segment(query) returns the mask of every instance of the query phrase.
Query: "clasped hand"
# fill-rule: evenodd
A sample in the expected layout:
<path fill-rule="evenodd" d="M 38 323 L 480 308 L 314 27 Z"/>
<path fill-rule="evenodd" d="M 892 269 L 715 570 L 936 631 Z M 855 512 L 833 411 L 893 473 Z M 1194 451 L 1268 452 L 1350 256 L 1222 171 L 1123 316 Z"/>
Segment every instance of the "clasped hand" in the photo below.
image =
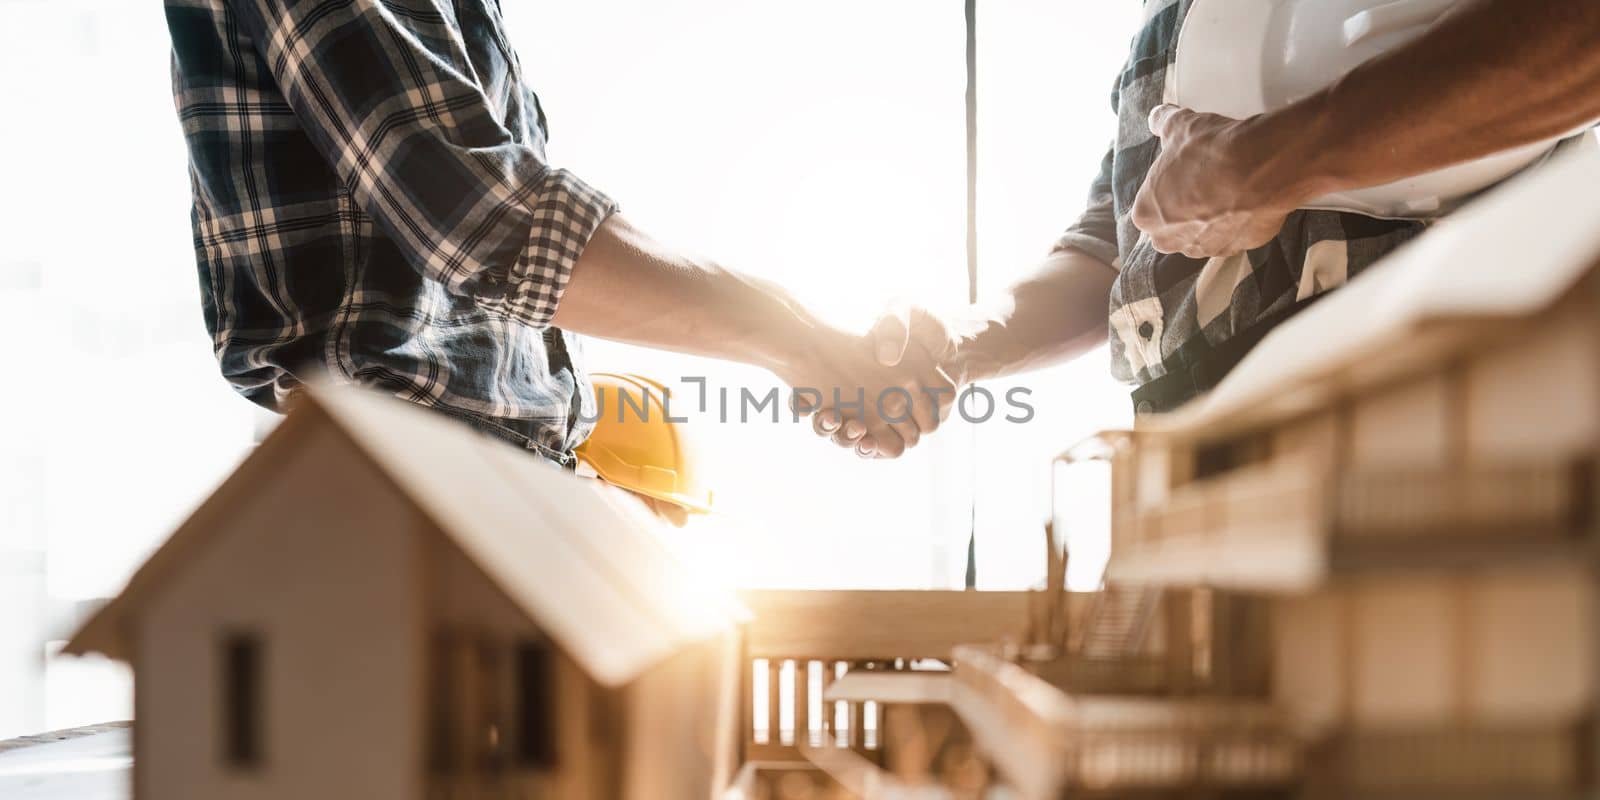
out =
<path fill-rule="evenodd" d="M 865 336 L 840 336 L 808 364 L 800 364 L 784 379 L 794 387 L 794 407 L 797 412 L 811 415 L 814 432 L 866 458 L 896 458 L 936 430 L 949 415 L 965 377 L 958 365 L 956 340 L 935 316 L 921 308 L 903 308 L 886 313 Z"/>
<path fill-rule="evenodd" d="M 1317 193 L 1282 175 L 1285 148 L 1266 146 L 1254 140 L 1258 120 L 1239 121 L 1164 104 L 1152 110 L 1149 120 L 1151 133 L 1160 141 L 1161 151 L 1147 173 L 1133 205 L 1132 220 L 1160 253 L 1180 253 L 1193 258 L 1224 257 L 1259 247 L 1275 238 L 1290 212 Z"/>

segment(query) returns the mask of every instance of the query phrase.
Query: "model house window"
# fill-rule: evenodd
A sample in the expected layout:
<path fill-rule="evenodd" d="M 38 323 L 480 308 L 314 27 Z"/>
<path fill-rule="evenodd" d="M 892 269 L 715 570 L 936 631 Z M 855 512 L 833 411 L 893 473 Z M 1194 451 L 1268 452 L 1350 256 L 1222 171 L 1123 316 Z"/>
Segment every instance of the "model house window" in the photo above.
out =
<path fill-rule="evenodd" d="M 429 689 L 428 752 L 431 771 L 438 773 L 454 773 L 459 767 L 457 732 L 463 723 L 460 702 L 459 672 L 457 665 L 458 637 L 442 632 L 432 636 L 429 658 Z"/>
<path fill-rule="evenodd" d="M 542 642 L 522 642 L 517 646 L 515 654 L 515 717 L 518 733 L 516 743 L 515 757 L 519 766 L 537 769 L 549 769 L 556 765 L 556 707 L 554 687 L 554 660 L 550 648 Z"/>
<path fill-rule="evenodd" d="M 543 642 L 515 642 L 483 630 L 441 630 L 432 637 L 429 671 L 428 749 L 430 770 L 439 775 L 499 774 L 509 767 L 546 770 L 556 764 L 553 655 Z"/>
<path fill-rule="evenodd" d="M 1196 481 L 1212 477 L 1263 461 L 1270 455 L 1270 440 L 1262 436 L 1248 436 L 1199 446 L 1194 452 L 1194 462 L 1193 476 Z"/>
<path fill-rule="evenodd" d="M 251 634 L 234 634 L 225 638 L 222 647 L 222 736 L 224 761 L 230 766 L 248 769 L 259 765 L 262 759 L 263 647 L 258 636 Z"/>

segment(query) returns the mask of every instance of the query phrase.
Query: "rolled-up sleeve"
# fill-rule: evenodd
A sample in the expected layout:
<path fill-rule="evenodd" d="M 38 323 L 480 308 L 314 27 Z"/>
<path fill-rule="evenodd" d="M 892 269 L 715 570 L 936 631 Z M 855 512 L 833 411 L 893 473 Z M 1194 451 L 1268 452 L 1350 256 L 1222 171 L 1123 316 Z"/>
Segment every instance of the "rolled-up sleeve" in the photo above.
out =
<path fill-rule="evenodd" d="M 568 172 L 548 166 L 534 147 L 519 141 L 500 121 L 484 87 L 478 85 L 453 25 L 448 0 L 414 0 L 405 4 L 376 0 L 240 0 L 232 6 L 304 129 L 364 211 L 371 215 L 417 271 L 486 310 L 540 327 L 550 324 L 575 262 L 600 224 L 616 209 L 613 201 Z"/>
<path fill-rule="evenodd" d="M 1111 266 L 1120 267 L 1116 220 L 1112 190 L 1113 149 L 1108 148 L 1097 176 L 1091 185 L 1086 207 L 1077 220 L 1066 229 L 1053 245 L 1052 252 L 1068 249 L 1081 251 Z"/>

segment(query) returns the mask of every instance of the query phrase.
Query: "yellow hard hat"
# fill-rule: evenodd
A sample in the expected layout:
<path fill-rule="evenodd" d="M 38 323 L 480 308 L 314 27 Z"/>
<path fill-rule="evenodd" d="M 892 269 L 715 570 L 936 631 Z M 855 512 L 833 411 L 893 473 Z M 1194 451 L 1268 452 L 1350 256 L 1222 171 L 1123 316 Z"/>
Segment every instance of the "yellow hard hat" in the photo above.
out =
<path fill-rule="evenodd" d="M 696 513 L 710 513 L 713 493 L 701 484 L 697 469 L 697 455 L 684 426 L 671 420 L 664 399 L 667 391 L 661 384 L 635 374 L 592 373 L 591 377 L 599 416 L 588 439 L 576 449 L 575 456 L 605 482 L 640 495 L 674 504 Z"/>

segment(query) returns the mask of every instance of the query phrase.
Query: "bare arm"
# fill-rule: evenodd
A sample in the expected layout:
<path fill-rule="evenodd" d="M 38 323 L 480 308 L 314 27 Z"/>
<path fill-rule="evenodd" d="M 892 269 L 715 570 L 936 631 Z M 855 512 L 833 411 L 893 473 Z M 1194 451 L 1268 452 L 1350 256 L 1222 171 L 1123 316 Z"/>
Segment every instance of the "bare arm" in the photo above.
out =
<path fill-rule="evenodd" d="M 963 381 L 996 378 L 1040 368 L 1068 360 L 1105 341 L 1110 290 L 1118 272 L 1112 264 L 1119 256 L 1113 183 L 1115 149 L 1109 147 L 1090 186 L 1085 208 L 1078 218 L 1066 228 L 1048 256 L 1029 274 L 1009 287 L 1000 304 L 965 327 L 972 332 L 955 349 L 956 373 Z"/>
<path fill-rule="evenodd" d="M 1261 121 L 1263 144 L 1288 143 L 1276 166 L 1308 196 L 1379 184 L 1566 134 L 1600 118 L 1600 3 L 1585 0 L 1478 0 L 1448 15 L 1415 42 L 1360 66 L 1328 89 Z"/>
<path fill-rule="evenodd" d="M 1146 178 L 1134 208 L 1134 220 L 1160 250 L 1199 257 L 1225 255 L 1262 244 L 1276 234 L 1286 214 L 1308 200 L 1327 193 L 1381 184 L 1568 133 L 1600 117 L 1600 4 L 1589 0 L 1476 0 L 1455 10 L 1415 41 L 1364 64 L 1328 88 L 1286 108 L 1239 122 L 1164 105 L 1151 114 L 1151 128 L 1162 140 L 1162 153 Z"/>
<path fill-rule="evenodd" d="M 959 314 L 944 317 L 921 307 L 902 308 L 881 318 L 872 332 L 879 362 L 885 365 L 921 364 L 927 358 L 958 388 L 971 381 L 1003 377 L 1060 363 L 1081 354 L 1106 340 L 1109 291 L 1117 273 L 1113 267 L 1084 252 L 1068 248 L 1054 251 L 1028 276 L 1009 287 L 1002 302 L 990 311 L 975 306 Z M 861 425 L 841 418 L 833 409 L 826 409 L 814 417 L 814 431 L 843 447 L 855 447 L 860 442 L 873 443 L 873 434 Z M 949 413 L 949 404 L 937 408 L 941 417 Z"/>
<path fill-rule="evenodd" d="M 1117 272 L 1111 266 L 1075 249 L 1054 251 L 1028 276 L 1011 286 L 998 310 L 980 319 L 975 331 L 962 343 L 955 354 L 960 376 L 970 381 L 1003 377 L 1060 363 L 1077 356 L 1106 341 L 1109 290 Z"/>
<path fill-rule="evenodd" d="M 780 374 L 799 364 L 821 340 L 836 332 L 819 323 L 780 287 L 731 271 L 705 259 L 679 253 L 657 242 L 618 213 L 602 224 L 579 257 L 551 323 L 578 333 L 629 343 L 762 366 Z"/>
<path fill-rule="evenodd" d="M 782 288 L 661 245 L 619 215 L 612 215 L 601 225 L 576 262 L 551 322 L 556 326 L 579 333 L 646 346 L 747 363 L 766 368 L 793 387 L 814 390 L 825 403 L 837 390 L 846 400 L 864 395 L 868 401 L 854 416 L 875 435 L 876 449 L 862 455 L 892 457 L 916 443 L 921 434 L 936 429 L 940 417 L 927 402 L 918 403 L 902 422 L 903 407 L 891 403 L 897 397 L 924 398 L 921 386 L 954 388 L 929 362 L 885 367 L 874 358 L 870 341 L 820 322 Z M 890 394 L 886 420 L 875 400 L 890 386 L 907 389 L 906 395 Z"/>
<path fill-rule="evenodd" d="M 973 306 L 946 318 L 920 307 L 897 309 L 881 318 L 871 333 L 879 362 L 889 367 L 929 360 L 958 388 L 971 381 L 997 378 L 1047 366 L 1075 357 L 1105 340 L 1110 289 L 1118 272 L 1108 261 L 1116 259 L 1118 249 L 1112 183 L 1114 151 L 1109 148 L 1091 185 L 1085 210 L 1064 232 L 1051 252 L 1032 272 L 1008 288 L 1000 302 L 987 308 Z M 863 426 L 827 409 L 813 417 L 814 431 L 843 447 L 857 447 L 874 439 Z M 934 409 L 943 417 L 951 406 Z"/>

